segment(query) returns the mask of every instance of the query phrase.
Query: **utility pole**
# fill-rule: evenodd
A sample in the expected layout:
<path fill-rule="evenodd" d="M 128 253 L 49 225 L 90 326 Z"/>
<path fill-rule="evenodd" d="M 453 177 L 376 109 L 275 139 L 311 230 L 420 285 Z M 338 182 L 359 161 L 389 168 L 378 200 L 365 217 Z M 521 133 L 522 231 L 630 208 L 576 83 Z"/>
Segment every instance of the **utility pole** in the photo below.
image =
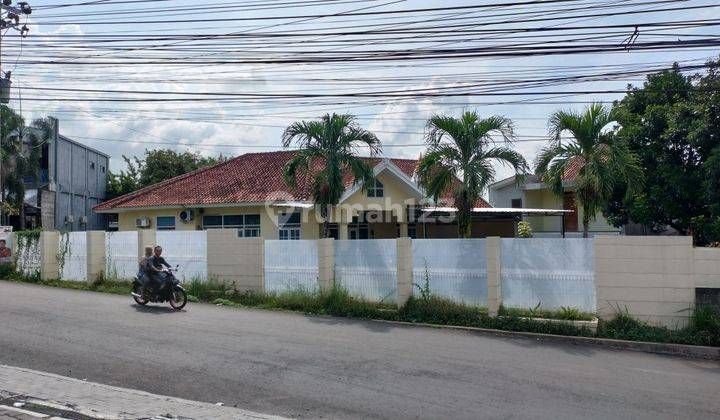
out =
<path fill-rule="evenodd" d="M 30 29 L 24 24 L 20 28 L 20 15 L 30 15 L 32 10 L 29 4 L 24 1 L 17 3 L 17 7 L 12 6 L 12 0 L 2 0 L 0 20 L 0 35 L 11 29 L 19 31 L 22 38 L 26 37 Z M 5 104 L 9 103 L 11 83 L 10 79 L 11 75 L 10 71 L 2 72 L 1 46 L 2 42 L 2 36 L 0 36 L 0 104 Z M 6 223 L 5 212 L 5 200 L 4 179 L 2 175 L 2 158 L 0 157 L 0 224 Z M 0 111 L 0 151 L 5 133 L 2 133 L 2 114 Z"/>

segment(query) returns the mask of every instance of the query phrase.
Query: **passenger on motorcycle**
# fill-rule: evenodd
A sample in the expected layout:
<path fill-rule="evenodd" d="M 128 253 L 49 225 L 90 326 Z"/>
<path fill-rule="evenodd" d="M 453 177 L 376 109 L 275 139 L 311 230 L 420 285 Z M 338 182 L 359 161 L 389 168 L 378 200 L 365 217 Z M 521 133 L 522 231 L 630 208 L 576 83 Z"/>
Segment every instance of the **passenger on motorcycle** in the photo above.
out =
<path fill-rule="evenodd" d="M 153 256 L 149 260 L 149 266 L 151 274 L 157 281 L 159 285 L 157 289 L 159 290 L 164 287 L 167 274 L 163 270 L 163 266 L 171 269 L 171 267 L 162 256 L 162 247 L 156 246 L 154 249 Z"/>
<path fill-rule="evenodd" d="M 146 246 L 144 249 L 144 256 L 140 259 L 139 264 L 139 269 L 137 277 L 140 282 L 149 290 L 151 288 L 150 263 L 150 259 L 153 254 L 153 246 Z"/>

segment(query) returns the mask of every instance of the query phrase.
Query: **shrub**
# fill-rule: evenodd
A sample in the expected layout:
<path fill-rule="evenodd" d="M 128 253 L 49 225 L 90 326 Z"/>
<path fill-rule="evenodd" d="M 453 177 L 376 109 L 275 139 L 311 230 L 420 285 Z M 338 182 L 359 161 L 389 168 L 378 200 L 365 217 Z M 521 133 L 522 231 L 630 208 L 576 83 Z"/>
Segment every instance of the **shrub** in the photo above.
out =
<path fill-rule="evenodd" d="M 519 238 L 532 238 L 533 234 L 533 232 L 530 223 L 526 221 L 522 221 L 518 223 L 517 228 L 517 234 Z"/>
<path fill-rule="evenodd" d="M 0 279 L 14 279 L 17 277 L 16 268 L 14 265 L 10 264 L 0 264 Z"/>
<path fill-rule="evenodd" d="M 225 292 L 234 290 L 234 288 L 221 281 L 214 277 L 211 277 L 205 280 L 194 276 L 188 283 L 184 284 L 187 294 L 192 295 L 199 299 L 201 301 L 206 301 L 210 302 L 218 298 L 223 298 L 228 297 Z"/>
<path fill-rule="evenodd" d="M 412 296 L 407 303 L 398 311 L 398 315 L 402 320 L 413 322 L 467 326 L 477 326 L 481 316 L 487 313 L 484 309 L 459 304 L 447 299 L 432 296 L 427 299 L 418 299 Z"/>
<path fill-rule="evenodd" d="M 594 314 L 580 311 L 580 309 L 573 307 L 563 307 L 559 310 L 550 310 L 540 309 L 539 305 L 532 308 L 508 308 L 501 306 L 498 315 L 516 317 L 539 318 L 551 319 L 591 321 L 595 318 Z"/>

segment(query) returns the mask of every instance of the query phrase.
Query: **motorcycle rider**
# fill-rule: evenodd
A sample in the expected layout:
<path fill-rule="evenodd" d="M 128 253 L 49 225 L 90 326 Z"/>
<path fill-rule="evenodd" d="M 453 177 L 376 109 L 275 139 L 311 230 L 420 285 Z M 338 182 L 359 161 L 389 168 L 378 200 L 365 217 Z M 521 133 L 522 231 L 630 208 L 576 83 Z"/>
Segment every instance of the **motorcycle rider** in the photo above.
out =
<path fill-rule="evenodd" d="M 172 268 L 162 256 L 162 246 L 155 246 L 152 257 L 150 257 L 149 261 L 149 265 L 151 277 L 155 277 L 156 281 L 159 285 L 157 288 L 158 291 L 164 288 L 167 275 L 163 270 L 163 266 L 168 268 Z"/>

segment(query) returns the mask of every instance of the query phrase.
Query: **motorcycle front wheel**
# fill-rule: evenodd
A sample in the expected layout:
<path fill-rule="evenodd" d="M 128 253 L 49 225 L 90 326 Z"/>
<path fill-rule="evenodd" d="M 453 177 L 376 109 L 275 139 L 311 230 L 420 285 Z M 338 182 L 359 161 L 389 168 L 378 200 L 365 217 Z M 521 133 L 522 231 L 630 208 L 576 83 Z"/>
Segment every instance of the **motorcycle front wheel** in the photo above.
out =
<path fill-rule="evenodd" d="M 137 294 L 138 295 L 143 296 L 143 287 L 139 284 L 136 283 L 133 287 L 133 293 Z M 145 305 L 149 302 L 148 301 L 147 299 L 140 298 L 134 295 L 133 294 L 133 298 L 137 304 L 141 305 Z"/>
<path fill-rule="evenodd" d="M 182 289 L 178 287 L 174 287 L 172 293 L 169 303 L 173 309 L 178 310 L 182 309 L 186 305 L 187 301 L 187 296 L 186 292 Z"/>

